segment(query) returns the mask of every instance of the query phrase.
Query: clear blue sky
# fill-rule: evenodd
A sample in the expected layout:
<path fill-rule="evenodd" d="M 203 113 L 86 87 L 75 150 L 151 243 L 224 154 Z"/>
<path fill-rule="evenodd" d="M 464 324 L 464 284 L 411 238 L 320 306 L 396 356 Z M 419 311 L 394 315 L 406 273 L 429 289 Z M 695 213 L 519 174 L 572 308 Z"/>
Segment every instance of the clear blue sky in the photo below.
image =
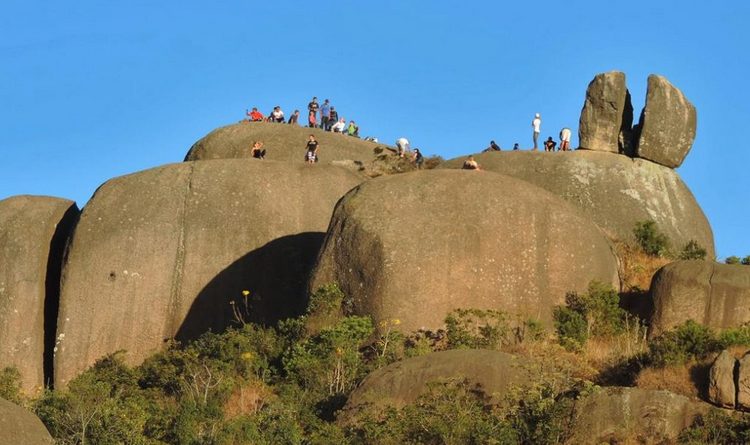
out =
<path fill-rule="evenodd" d="M 747 183 L 750 147 L 743 133 L 750 118 L 748 75 L 750 61 L 747 28 L 750 1 L 634 1 L 623 3 L 600 1 L 477 2 L 384 0 L 375 2 L 221 1 L 83 1 L 70 2 L 2 0 L 0 10 L 0 199 L 17 194 L 40 194 L 67 197 L 83 205 L 100 184 L 112 177 L 183 159 L 190 145 L 214 128 L 241 120 L 247 107 L 258 106 L 265 114 L 277 103 L 286 111 L 304 107 L 312 95 L 330 99 L 343 116 L 359 121 L 362 133 L 390 143 L 403 134 L 425 152 L 449 158 L 484 148 L 492 138 L 506 148 L 516 141 L 530 145 L 529 123 L 535 111 L 543 114 L 542 136 L 555 135 L 563 125 L 576 130 L 586 87 L 594 74 L 615 69 L 626 72 L 637 116 L 643 104 L 648 73 L 662 74 L 685 93 L 698 109 L 698 135 L 692 150 L 679 172 L 705 211 L 713 227 L 719 257 L 750 254 L 750 210 Z"/>

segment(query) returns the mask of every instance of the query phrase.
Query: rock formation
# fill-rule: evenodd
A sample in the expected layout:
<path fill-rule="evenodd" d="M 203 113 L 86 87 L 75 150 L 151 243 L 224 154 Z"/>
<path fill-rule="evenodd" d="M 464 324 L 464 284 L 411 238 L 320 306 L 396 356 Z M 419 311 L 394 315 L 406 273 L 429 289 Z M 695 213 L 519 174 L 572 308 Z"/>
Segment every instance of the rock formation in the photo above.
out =
<path fill-rule="evenodd" d="M 586 217 L 594 222 L 612 239 L 632 240 L 635 222 L 653 219 L 660 230 L 668 236 L 674 248 L 678 250 L 691 240 L 695 240 L 707 250 L 708 257 L 714 257 L 713 235 L 707 219 L 690 191 L 674 170 L 643 160 L 605 153 L 581 150 L 567 153 L 501 152 L 479 154 L 474 157 L 483 169 L 511 176 L 534 184 L 564 199 L 580 209 Z M 461 168 L 464 158 L 456 158 L 443 163 L 440 168 Z M 492 190 L 501 194 L 504 190 Z"/>
<path fill-rule="evenodd" d="M 372 372 L 350 396 L 345 407 L 338 415 L 338 422 L 347 423 L 355 419 L 361 410 L 367 408 L 378 409 L 388 407 L 401 408 L 416 401 L 418 397 L 426 392 L 429 383 L 450 380 L 467 380 L 469 384 L 476 385 L 496 403 L 502 402 L 503 398 L 512 386 L 520 385 L 528 380 L 529 365 L 527 361 L 506 353 L 487 350 L 449 350 L 403 360 Z"/>
<path fill-rule="evenodd" d="M 45 363 L 45 341 L 50 352 L 54 342 L 54 323 L 59 297 L 59 280 L 64 250 L 70 233 L 78 217 L 78 209 L 74 202 L 65 199 L 39 196 L 17 196 L 0 201 L 0 368 L 13 365 L 21 372 L 23 392 L 31 396 L 45 387 L 44 368 L 52 363 Z M 45 329 L 49 331 L 49 337 L 45 339 Z M 52 324 L 45 325 L 45 319 Z"/>
<path fill-rule="evenodd" d="M 654 75 L 649 75 L 646 102 L 641 115 L 638 130 L 640 134 L 636 155 L 671 168 L 679 167 L 691 149 L 696 134 L 697 118 L 696 109 L 685 97 L 681 91 L 675 87 L 665 77 Z"/>
<path fill-rule="evenodd" d="M 651 319 L 649 335 L 653 336 L 691 319 L 703 325 L 718 329 L 736 327 L 750 321 L 750 266 L 720 264 L 712 261 L 691 261 L 679 261 L 666 265 L 654 275 L 651 285 L 651 291 L 654 309 Z"/>
<path fill-rule="evenodd" d="M 737 408 L 743 410 L 750 410 L 750 351 L 743 355 L 743 356 L 738 362 L 737 396 Z"/>
<path fill-rule="evenodd" d="M 737 361 L 731 353 L 727 350 L 723 350 L 716 358 L 709 371 L 708 397 L 711 402 L 719 406 L 727 408 L 734 408 L 736 403 L 736 394 L 735 371 Z"/>
<path fill-rule="evenodd" d="M 163 346 L 165 339 L 189 340 L 209 330 L 220 331 L 234 320 L 233 306 L 248 320 L 269 321 L 300 314 L 306 306 L 306 278 L 319 250 L 333 207 L 340 197 L 363 179 L 344 168 L 252 160 L 214 160 L 168 165 L 110 180 L 99 188 L 84 210 L 75 233 L 64 273 L 58 327 L 58 348 L 55 358 L 55 383 L 61 387 L 103 355 L 124 349 L 131 364 L 137 363 Z M 246 300 L 242 295 L 243 289 L 252 292 Z M 248 302 L 250 315 L 244 309 Z"/>
<path fill-rule="evenodd" d="M 457 308 L 496 309 L 549 321 L 553 306 L 563 303 L 566 292 L 586 290 L 591 279 L 618 285 L 616 260 L 611 247 L 596 226 L 559 198 L 526 182 L 488 172 L 449 170 L 433 170 L 378 178 L 361 185 L 346 195 L 336 207 L 322 251 L 312 276 L 312 289 L 335 281 L 352 300 L 356 314 L 372 316 L 374 320 L 399 319 L 405 331 L 442 326 L 446 314 Z"/>
<path fill-rule="evenodd" d="M 573 445 L 598 445 L 602 443 L 674 443 L 681 431 L 691 425 L 695 417 L 706 412 L 709 406 L 693 402 L 686 397 L 661 390 L 646 390 L 635 388 L 624 388 L 610 387 L 584 398 L 576 403 L 574 421 L 575 426 L 573 435 L 566 443 Z"/>
<path fill-rule="evenodd" d="M 53 445 L 54 441 L 40 419 L 32 413 L 10 402 L 0 398 L 0 444 L 15 445 Z"/>
<path fill-rule="evenodd" d="M 615 153 L 623 153 L 630 154 L 630 132 L 632 128 L 633 112 L 629 91 L 626 86 L 625 73 L 613 71 L 611 72 L 598 74 L 591 82 L 587 88 L 585 102 L 581 114 L 579 125 L 579 140 L 580 148 Z"/>
<path fill-rule="evenodd" d="M 345 160 L 364 161 L 372 159 L 374 150 L 379 144 L 340 134 L 293 125 L 259 122 L 242 122 L 216 129 L 195 143 L 186 155 L 185 161 L 238 158 L 251 158 L 250 148 L 255 141 L 262 141 L 266 150 L 266 160 L 274 160 L 296 162 L 304 162 L 305 149 L 309 134 L 314 134 L 319 143 L 319 161 L 324 165 L 336 160 Z"/>

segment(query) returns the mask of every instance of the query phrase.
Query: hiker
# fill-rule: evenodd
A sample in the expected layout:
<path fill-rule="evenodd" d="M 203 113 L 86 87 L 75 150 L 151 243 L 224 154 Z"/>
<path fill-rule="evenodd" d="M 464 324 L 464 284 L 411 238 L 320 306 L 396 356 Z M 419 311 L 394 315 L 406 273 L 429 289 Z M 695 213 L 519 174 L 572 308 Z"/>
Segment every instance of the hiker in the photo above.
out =
<path fill-rule="evenodd" d="M 536 113 L 531 125 L 532 125 L 533 129 L 533 150 L 537 150 L 538 148 L 538 139 L 540 132 L 541 121 L 540 114 Z"/>
<path fill-rule="evenodd" d="M 419 149 L 415 147 L 413 155 L 413 160 L 415 164 L 418 169 L 421 169 L 424 162 L 424 158 Z"/>
<path fill-rule="evenodd" d="M 331 106 L 330 110 L 330 114 L 328 122 L 328 126 L 327 131 L 332 131 L 332 127 L 337 123 L 339 119 L 337 111 L 336 112 L 335 107 Z"/>
<path fill-rule="evenodd" d="M 403 138 L 399 138 L 396 142 L 397 149 L 397 153 L 399 157 L 403 157 L 405 152 L 405 151 L 409 149 L 409 142 L 406 138 L 402 137 Z"/>
<path fill-rule="evenodd" d="M 331 123 L 329 123 L 330 117 L 330 113 L 331 107 L 328 99 L 325 99 L 320 109 L 321 117 L 321 121 L 320 128 L 328 132 Z"/>
<path fill-rule="evenodd" d="M 249 116 L 251 122 L 261 122 L 265 119 L 262 113 L 260 113 L 256 107 L 252 107 L 252 111 L 248 112 L 246 109 L 246 115 Z"/>
<path fill-rule="evenodd" d="M 557 144 L 553 140 L 551 136 L 549 136 L 547 140 L 544 143 L 544 147 L 546 152 L 554 152 Z"/>
<path fill-rule="evenodd" d="M 317 127 L 317 117 L 316 117 L 319 106 L 317 102 L 317 97 L 313 97 L 311 101 L 308 105 L 309 119 L 309 128 L 313 128 Z"/>
<path fill-rule="evenodd" d="M 492 140 L 487 148 L 482 151 L 484 152 L 497 151 L 501 151 L 501 150 L 500 146 L 496 144 L 494 140 Z"/>
<path fill-rule="evenodd" d="M 280 106 L 275 106 L 271 115 L 272 119 L 272 122 L 280 123 L 284 123 L 285 122 L 284 115 L 283 111 L 281 110 Z"/>
<path fill-rule="evenodd" d="M 266 150 L 262 149 L 263 145 L 263 141 L 255 141 L 251 149 L 251 154 L 253 158 L 258 159 L 265 159 Z"/>
<path fill-rule="evenodd" d="M 519 145 L 518 143 L 515 143 L 513 147 L 513 151 L 517 151 L 520 150 Z"/>
<path fill-rule="evenodd" d="M 288 124 L 298 124 L 299 114 L 300 114 L 299 110 L 295 109 L 293 113 L 290 116 L 288 120 Z"/>
<path fill-rule="evenodd" d="M 480 170 L 480 168 L 479 164 L 475 161 L 473 156 L 471 154 L 464 162 L 462 168 L 462 169 L 473 170 Z"/>
<path fill-rule="evenodd" d="M 359 127 L 355 124 L 354 120 L 350 121 L 346 131 L 349 136 L 351 136 L 359 138 Z"/>
<path fill-rule="evenodd" d="M 332 131 L 336 133 L 343 133 L 346 126 L 344 118 L 340 118 L 332 127 Z"/>
<path fill-rule="evenodd" d="M 565 127 L 560 131 L 560 150 L 563 151 L 568 151 L 570 147 L 571 130 L 569 128 Z"/>
<path fill-rule="evenodd" d="M 315 135 L 310 134 L 306 147 L 307 152 L 306 153 L 305 159 L 309 164 L 313 164 L 318 162 L 318 158 L 317 154 L 318 148 L 318 143 L 314 136 Z"/>

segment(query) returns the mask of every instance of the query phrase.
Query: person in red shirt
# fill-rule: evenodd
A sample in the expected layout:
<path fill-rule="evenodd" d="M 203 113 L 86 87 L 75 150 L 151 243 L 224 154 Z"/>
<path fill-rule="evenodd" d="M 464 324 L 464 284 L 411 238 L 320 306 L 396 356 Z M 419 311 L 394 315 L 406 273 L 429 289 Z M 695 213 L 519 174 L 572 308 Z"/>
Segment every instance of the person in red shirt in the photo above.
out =
<path fill-rule="evenodd" d="M 251 112 L 246 110 L 246 115 L 249 116 L 251 122 L 261 122 L 265 119 L 262 113 L 260 113 L 256 107 L 253 107 Z"/>

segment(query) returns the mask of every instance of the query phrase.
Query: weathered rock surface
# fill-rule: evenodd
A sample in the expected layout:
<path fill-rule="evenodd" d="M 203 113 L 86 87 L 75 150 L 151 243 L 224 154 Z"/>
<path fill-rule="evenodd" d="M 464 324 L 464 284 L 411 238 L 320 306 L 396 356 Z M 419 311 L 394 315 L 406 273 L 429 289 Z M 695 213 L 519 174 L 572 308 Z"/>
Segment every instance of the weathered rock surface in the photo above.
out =
<path fill-rule="evenodd" d="M 209 330 L 220 331 L 234 320 L 231 303 L 249 320 L 268 321 L 299 314 L 305 309 L 307 277 L 321 245 L 334 206 L 340 197 L 362 180 L 356 173 L 338 167 L 249 160 L 212 160 L 168 165 L 110 180 L 100 187 L 84 210 L 72 242 L 64 273 L 58 330 L 60 340 L 55 359 L 55 383 L 60 387 L 103 355 L 124 349 L 131 364 L 137 363 L 160 348 L 167 338 L 191 339 Z M 245 314 L 241 290 L 250 290 L 250 315 Z"/>
<path fill-rule="evenodd" d="M 718 329 L 736 327 L 750 321 L 750 266 L 720 264 L 712 261 L 691 260 L 674 262 L 665 266 L 654 275 L 651 286 L 651 292 L 654 306 L 649 335 L 655 335 L 691 319 L 703 325 Z"/>
<path fill-rule="evenodd" d="M 666 78 L 656 75 L 649 75 L 646 102 L 638 124 L 640 136 L 637 146 L 637 156 L 671 168 L 679 167 L 691 149 L 696 134 L 697 120 L 696 108 L 688 101 L 681 91 L 672 85 Z"/>
<path fill-rule="evenodd" d="M 336 160 L 368 161 L 373 159 L 373 150 L 382 145 L 357 138 L 335 133 L 293 125 L 259 122 L 243 122 L 216 129 L 195 143 L 186 155 L 185 161 L 237 158 L 252 158 L 250 150 L 255 141 L 263 141 L 266 152 L 266 160 L 304 162 L 308 137 L 312 133 L 319 142 L 319 161 L 324 165 Z"/>
<path fill-rule="evenodd" d="M 714 257 L 714 246 L 713 235 L 707 219 L 690 191 L 674 170 L 644 160 L 606 153 L 579 150 L 571 152 L 551 153 L 517 152 L 497 152 L 474 155 L 483 169 L 522 179 L 543 188 L 573 204 L 601 228 L 613 239 L 632 240 L 635 222 L 653 219 L 660 230 L 668 236 L 674 247 L 678 250 L 691 240 L 695 240 L 707 250 L 708 257 Z M 445 162 L 438 168 L 461 168 L 464 158 L 457 158 Z M 492 190 L 494 194 L 503 190 Z"/>
<path fill-rule="evenodd" d="M 738 362 L 737 398 L 737 408 L 744 410 L 750 410 L 750 352 L 747 352 Z"/>
<path fill-rule="evenodd" d="M 611 72 L 598 74 L 589 84 L 586 92 L 586 96 L 579 123 L 579 144 L 581 148 L 616 153 L 629 153 L 629 140 L 633 117 L 633 110 L 626 84 L 625 73 L 614 71 Z"/>
<path fill-rule="evenodd" d="M 511 387 L 523 384 L 528 380 L 529 363 L 522 359 L 503 352 L 487 350 L 448 350 L 408 359 L 394 363 L 371 373 L 350 396 L 345 407 L 338 415 L 338 421 L 346 423 L 354 420 L 359 412 L 366 408 L 378 409 L 388 407 L 401 408 L 416 401 L 419 396 L 425 394 L 430 383 L 452 380 L 457 381 L 467 380 L 470 385 L 476 385 L 496 403 L 500 403 Z"/>
<path fill-rule="evenodd" d="M 709 373 L 708 397 L 711 402 L 722 407 L 730 408 L 734 408 L 736 403 L 736 397 L 735 368 L 737 361 L 733 355 L 727 350 L 723 350 L 717 357 L 711 367 Z"/>
<path fill-rule="evenodd" d="M 566 443 L 579 445 L 609 443 L 636 443 L 651 444 L 674 443 L 682 430 L 691 425 L 696 415 L 707 412 L 709 405 L 692 402 L 686 397 L 661 390 L 647 390 L 635 388 L 622 388 L 610 387 L 602 390 L 581 400 L 576 403 L 574 421 L 574 434 Z"/>
<path fill-rule="evenodd" d="M 338 283 L 345 294 L 352 298 L 355 313 L 372 316 L 374 320 L 399 319 L 405 331 L 441 327 L 447 313 L 457 308 L 497 309 L 550 321 L 553 305 L 562 304 L 566 292 L 585 290 L 592 279 L 618 285 L 616 260 L 608 242 L 595 225 L 583 217 L 571 206 L 544 190 L 522 181 L 489 172 L 450 170 L 431 170 L 378 178 L 361 185 L 346 195 L 336 207 L 322 251 L 312 276 L 312 290 L 327 283 Z"/>
<path fill-rule="evenodd" d="M 40 419 L 32 413 L 6 400 L 0 398 L 0 444 L 15 445 L 52 445 L 54 441 Z"/>
<path fill-rule="evenodd" d="M 0 368 L 13 365 L 20 371 L 22 378 L 22 390 L 29 395 L 33 395 L 44 387 L 45 317 L 45 306 L 52 322 L 56 313 L 59 297 L 59 279 L 65 245 L 78 217 L 78 209 L 73 201 L 59 198 L 38 196 L 17 196 L 0 201 Z M 46 340 L 54 342 L 54 324 L 51 324 L 51 336 Z"/>

